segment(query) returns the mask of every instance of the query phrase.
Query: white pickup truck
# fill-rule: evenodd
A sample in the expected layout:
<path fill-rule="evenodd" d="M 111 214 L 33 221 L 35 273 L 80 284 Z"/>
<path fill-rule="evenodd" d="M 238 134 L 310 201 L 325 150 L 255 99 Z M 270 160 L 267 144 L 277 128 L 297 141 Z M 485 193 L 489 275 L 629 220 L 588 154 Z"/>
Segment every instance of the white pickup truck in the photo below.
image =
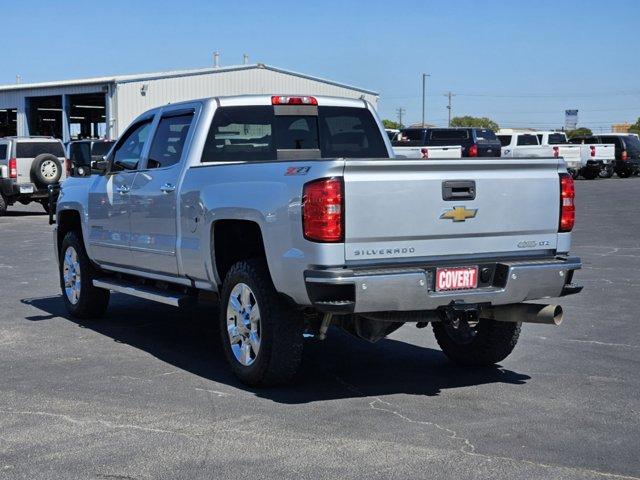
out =
<path fill-rule="evenodd" d="M 377 341 L 407 323 L 422 327 L 431 322 L 438 343 L 449 358 L 462 365 L 492 365 L 505 359 L 515 347 L 522 322 L 560 324 L 562 307 L 524 302 L 576 294 L 582 287 L 573 283 L 574 271 L 582 267 L 580 259 L 569 255 L 575 213 L 573 180 L 559 158 L 502 159 L 485 157 L 426 161 L 393 158 L 390 142 L 371 105 L 363 100 L 313 96 L 249 95 L 202 99 L 155 108 L 134 119 L 104 160 L 92 164 L 90 177 L 72 177 L 63 183 L 57 205 L 54 240 L 62 297 L 71 316 L 95 318 L 106 311 L 112 291 L 178 307 L 199 299 L 219 299 L 219 308 L 211 308 L 211 321 L 219 325 L 219 344 L 234 374 L 251 386 L 268 386 L 292 379 L 302 359 L 305 334 L 324 339 L 331 324 L 367 341 Z"/>
<path fill-rule="evenodd" d="M 453 158 L 462 158 L 462 145 L 426 145 L 425 135 L 428 130 L 425 128 L 408 128 L 399 131 L 392 140 L 392 146 L 396 158 L 436 159 Z"/>
<path fill-rule="evenodd" d="M 531 132 L 517 132 L 498 130 L 497 136 L 502 146 L 501 153 L 501 157 L 512 158 L 542 158 L 559 157 L 557 153 L 554 155 L 553 147 L 541 145 L 537 136 Z"/>
<path fill-rule="evenodd" d="M 564 159 L 568 170 L 576 179 L 580 175 L 586 179 L 591 180 L 601 176 L 610 177 L 612 172 L 612 165 L 615 159 L 615 146 L 611 144 L 571 144 L 564 132 L 542 131 L 537 131 L 533 132 L 538 138 L 541 145 L 553 147 L 554 153 L 554 157 L 558 155 Z"/>

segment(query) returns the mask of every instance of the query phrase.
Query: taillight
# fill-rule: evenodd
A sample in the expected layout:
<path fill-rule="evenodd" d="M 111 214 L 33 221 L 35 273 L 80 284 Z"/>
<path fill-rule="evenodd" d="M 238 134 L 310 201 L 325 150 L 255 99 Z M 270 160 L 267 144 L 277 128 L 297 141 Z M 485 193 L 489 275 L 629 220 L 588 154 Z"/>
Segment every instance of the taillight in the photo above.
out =
<path fill-rule="evenodd" d="M 591 157 L 595 157 L 596 155 L 596 147 L 592 145 L 590 147 L 590 155 Z"/>
<path fill-rule="evenodd" d="M 559 148 L 558 146 L 554 146 L 553 149 L 553 154 L 554 158 L 558 158 L 560 153 Z"/>
<path fill-rule="evenodd" d="M 468 147 L 467 154 L 468 152 L 468 157 L 477 157 L 478 155 L 478 148 L 476 144 L 472 144 L 472 145 Z"/>
<path fill-rule="evenodd" d="M 72 164 L 70 159 L 66 158 L 65 161 L 65 166 L 66 176 L 69 177 L 71 176 L 72 170 Z"/>
<path fill-rule="evenodd" d="M 559 232 L 569 232 L 573 229 L 575 221 L 575 189 L 573 177 L 567 173 L 560 173 L 560 211 Z"/>
<path fill-rule="evenodd" d="M 14 179 L 18 178 L 17 177 L 17 161 L 15 158 L 11 158 L 8 163 L 9 169 L 9 178 Z"/>
<path fill-rule="evenodd" d="M 315 97 L 307 96 L 271 96 L 272 105 L 318 105 L 317 99 Z"/>
<path fill-rule="evenodd" d="M 627 161 L 628 159 L 628 154 L 626 150 L 623 150 L 621 154 L 621 160 L 623 161 Z"/>
<path fill-rule="evenodd" d="M 304 237 L 309 240 L 319 242 L 342 242 L 344 238 L 343 223 L 343 182 L 341 178 L 326 178 L 313 181 L 304 185 L 302 200 L 302 218 Z"/>
<path fill-rule="evenodd" d="M 428 149 L 427 148 L 423 148 L 421 149 L 422 159 L 428 159 L 429 157 Z"/>

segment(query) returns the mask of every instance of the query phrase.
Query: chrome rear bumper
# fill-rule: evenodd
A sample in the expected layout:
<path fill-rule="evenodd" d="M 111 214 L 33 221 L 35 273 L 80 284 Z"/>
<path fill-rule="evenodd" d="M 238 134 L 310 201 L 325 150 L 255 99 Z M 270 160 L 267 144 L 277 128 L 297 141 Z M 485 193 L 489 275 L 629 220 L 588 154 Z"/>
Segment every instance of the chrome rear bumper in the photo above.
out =
<path fill-rule="evenodd" d="M 529 300 L 558 297 L 579 292 L 582 288 L 572 283 L 573 272 L 582 266 L 578 257 L 560 258 L 554 259 L 484 263 L 480 268 L 488 268 L 490 277 L 476 289 L 447 292 L 436 292 L 434 286 L 435 266 L 403 268 L 383 268 L 367 270 L 310 270 L 305 272 L 307 291 L 313 305 L 320 310 L 338 313 L 353 313 L 392 311 L 415 311 L 432 310 L 449 305 L 453 302 L 460 303 L 502 305 L 518 303 Z"/>

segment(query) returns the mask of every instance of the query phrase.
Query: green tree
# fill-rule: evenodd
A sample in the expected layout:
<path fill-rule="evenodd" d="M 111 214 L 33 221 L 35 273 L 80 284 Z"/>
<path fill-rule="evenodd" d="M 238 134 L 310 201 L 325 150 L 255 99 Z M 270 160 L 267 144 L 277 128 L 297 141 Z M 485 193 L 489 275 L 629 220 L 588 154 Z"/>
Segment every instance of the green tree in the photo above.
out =
<path fill-rule="evenodd" d="M 593 134 L 591 129 L 585 127 L 581 127 L 576 129 L 567 131 L 565 132 L 568 138 L 573 138 L 577 136 L 590 136 Z"/>
<path fill-rule="evenodd" d="M 463 117 L 455 117 L 451 119 L 451 127 L 471 127 L 491 129 L 491 130 L 496 131 L 499 129 L 499 125 L 497 123 L 486 117 L 461 116 Z"/>
<path fill-rule="evenodd" d="M 391 120 L 385 119 L 383 119 L 382 122 L 385 128 L 392 129 L 400 129 L 401 127 L 401 125 L 397 122 Z"/>
<path fill-rule="evenodd" d="M 633 124 L 629 127 L 629 133 L 631 133 L 640 134 L 640 118 L 638 118 L 638 120 Z"/>

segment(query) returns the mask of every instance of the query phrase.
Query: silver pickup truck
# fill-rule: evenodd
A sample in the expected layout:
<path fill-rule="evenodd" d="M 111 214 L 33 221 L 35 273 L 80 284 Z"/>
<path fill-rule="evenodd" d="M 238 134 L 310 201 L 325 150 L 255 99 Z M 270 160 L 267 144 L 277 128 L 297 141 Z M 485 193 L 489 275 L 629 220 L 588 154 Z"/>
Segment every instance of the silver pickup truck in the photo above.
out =
<path fill-rule="evenodd" d="M 558 324 L 562 317 L 561 307 L 521 302 L 576 293 L 582 288 L 573 283 L 573 273 L 582 263 L 568 254 L 575 212 L 573 182 L 560 158 L 511 159 L 483 158 L 424 161 L 394 158 L 388 138 L 371 105 L 362 100 L 340 98 L 262 95 L 204 99 L 157 108 L 137 117 L 102 162 L 93 163 L 91 177 L 68 179 L 62 187 L 57 206 L 57 223 L 54 235 L 63 298 L 69 312 L 76 317 L 97 317 L 106 311 L 111 290 L 179 307 L 202 298 L 219 301 L 220 342 L 233 372 L 245 383 L 258 387 L 290 381 L 300 363 L 305 335 L 323 339 L 329 326 L 337 326 L 360 338 L 376 342 L 409 321 L 421 328 L 431 323 L 440 346 L 450 359 L 464 365 L 487 365 L 502 361 L 514 349 L 522 322 Z"/>

